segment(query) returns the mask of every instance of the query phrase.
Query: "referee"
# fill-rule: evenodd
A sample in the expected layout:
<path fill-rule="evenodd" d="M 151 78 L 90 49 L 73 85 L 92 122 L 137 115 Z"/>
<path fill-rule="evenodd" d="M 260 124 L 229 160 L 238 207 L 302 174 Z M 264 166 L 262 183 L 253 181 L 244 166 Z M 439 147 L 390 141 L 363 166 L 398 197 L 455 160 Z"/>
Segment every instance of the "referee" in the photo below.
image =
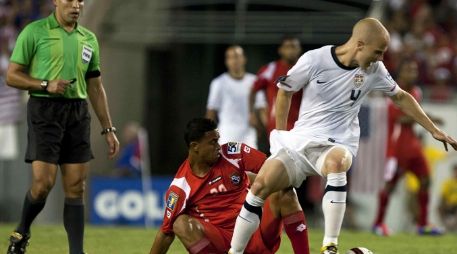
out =
<path fill-rule="evenodd" d="M 30 225 L 43 208 L 49 192 L 54 187 L 58 166 L 61 170 L 65 196 L 64 215 L 64 225 L 68 237 L 70 254 L 83 254 L 84 214 L 84 204 L 83 199 L 85 182 L 88 171 L 88 163 L 93 157 L 90 145 L 90 116 L 86 100 L 88 96 L 102 127 L 102 133 L 109 147 L 109 158 L 113 158 L 118 153 L 119 143 L 109 113 L 106 95 L 101 79 L 98 41 L 94 34 L 77 23 L 84 5 L 84 0 L 54 0 L 55 10 L 50 16 L 27 25 L 20 34 L 10 60 L 7 76 L 7 85 L 23 90 L 28 90 L 30 95 L 27 107 L 28 143 L 25 161 L 32 164 L 32 184 L 25 197 L 20 223 L 11 235 L 7 254 L 24 254 L 30 238 Z"/>

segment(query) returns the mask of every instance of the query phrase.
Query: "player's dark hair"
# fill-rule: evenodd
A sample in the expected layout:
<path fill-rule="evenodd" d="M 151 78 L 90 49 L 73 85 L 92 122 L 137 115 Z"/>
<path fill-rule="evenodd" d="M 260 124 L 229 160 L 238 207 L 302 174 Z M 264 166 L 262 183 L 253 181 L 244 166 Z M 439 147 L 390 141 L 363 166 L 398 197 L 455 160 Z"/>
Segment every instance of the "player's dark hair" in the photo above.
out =
<path fill-rule="evenodd" d="M 300 41 L 299 37 L 291 34 L 286 34 L 282 36 L 280 42 L 280 46 L 282 46 L 285 42 L 294 40 L 298 40 L 300 43 Z"/>
<path fill-rule="evenodd" d="M 196 141 L 198 141 L 204 136 L 206 132 L 211 131 L 217 129 L 217 125 L 216 122 L 210 119 L 204 118 L 195 118 L 193 119 L 187 123 L 185 132 L 184 137 L 186 144 L 189 148 L 191 142 Z"/>

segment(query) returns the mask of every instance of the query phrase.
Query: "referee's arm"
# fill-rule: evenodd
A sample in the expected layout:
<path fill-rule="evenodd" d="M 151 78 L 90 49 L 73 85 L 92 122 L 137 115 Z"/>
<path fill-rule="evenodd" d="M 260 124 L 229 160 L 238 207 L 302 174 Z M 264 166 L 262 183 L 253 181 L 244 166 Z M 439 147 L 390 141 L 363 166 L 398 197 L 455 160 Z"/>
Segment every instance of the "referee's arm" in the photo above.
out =
<path fill-rule="evenodd" d="M 87 85 L 87 90 L 91 104 L 103 129 L 109 128 L 113 127 L 111 119 L 109 112 L 108 104 L 105 90 L 102 83 L 100 75 L 97 77 L 93 77 L 86 79 Z M 105 134 L 109 147 L 109 156 L 110 160 L 115 157 L 119 151 L 119 142 L 114 132 L 109 132 Z"/>

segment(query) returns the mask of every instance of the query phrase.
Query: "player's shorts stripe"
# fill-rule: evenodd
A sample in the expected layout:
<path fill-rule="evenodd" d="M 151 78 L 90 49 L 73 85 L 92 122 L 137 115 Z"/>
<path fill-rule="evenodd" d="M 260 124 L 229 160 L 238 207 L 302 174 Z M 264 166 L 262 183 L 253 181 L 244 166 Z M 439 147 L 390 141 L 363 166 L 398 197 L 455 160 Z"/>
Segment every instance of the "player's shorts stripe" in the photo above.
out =
<path fill-rule="evenodd" d="M 348 191 L 347 190 L 347 185 L 341 186 L 335 186 L 327 185 L 325 189 L 325 193 L 324 194 L 329 191 L 344 192 Z"/>
<path fill-rule="evenodd" d="M 262 208 L 260 207 L 253 206 L 249 204 L 245 201 L 244 203 L 244 207 L 250 212 L 257 214 L 259 217 L 260 219 L 262 216 Z"/>

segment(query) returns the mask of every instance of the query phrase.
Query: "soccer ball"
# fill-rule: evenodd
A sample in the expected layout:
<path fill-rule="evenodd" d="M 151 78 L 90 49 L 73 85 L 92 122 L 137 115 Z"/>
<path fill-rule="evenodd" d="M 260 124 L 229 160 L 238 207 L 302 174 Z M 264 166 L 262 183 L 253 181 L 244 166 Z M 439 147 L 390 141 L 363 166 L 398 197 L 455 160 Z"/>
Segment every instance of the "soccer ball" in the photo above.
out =
<path fill-rule="evenodd" d="M 354 247 L 356 248 L 352 248 L 345 253 L 348 254 L 372 254 L 374 253 L 366 248 L 362 247 Z"/>

